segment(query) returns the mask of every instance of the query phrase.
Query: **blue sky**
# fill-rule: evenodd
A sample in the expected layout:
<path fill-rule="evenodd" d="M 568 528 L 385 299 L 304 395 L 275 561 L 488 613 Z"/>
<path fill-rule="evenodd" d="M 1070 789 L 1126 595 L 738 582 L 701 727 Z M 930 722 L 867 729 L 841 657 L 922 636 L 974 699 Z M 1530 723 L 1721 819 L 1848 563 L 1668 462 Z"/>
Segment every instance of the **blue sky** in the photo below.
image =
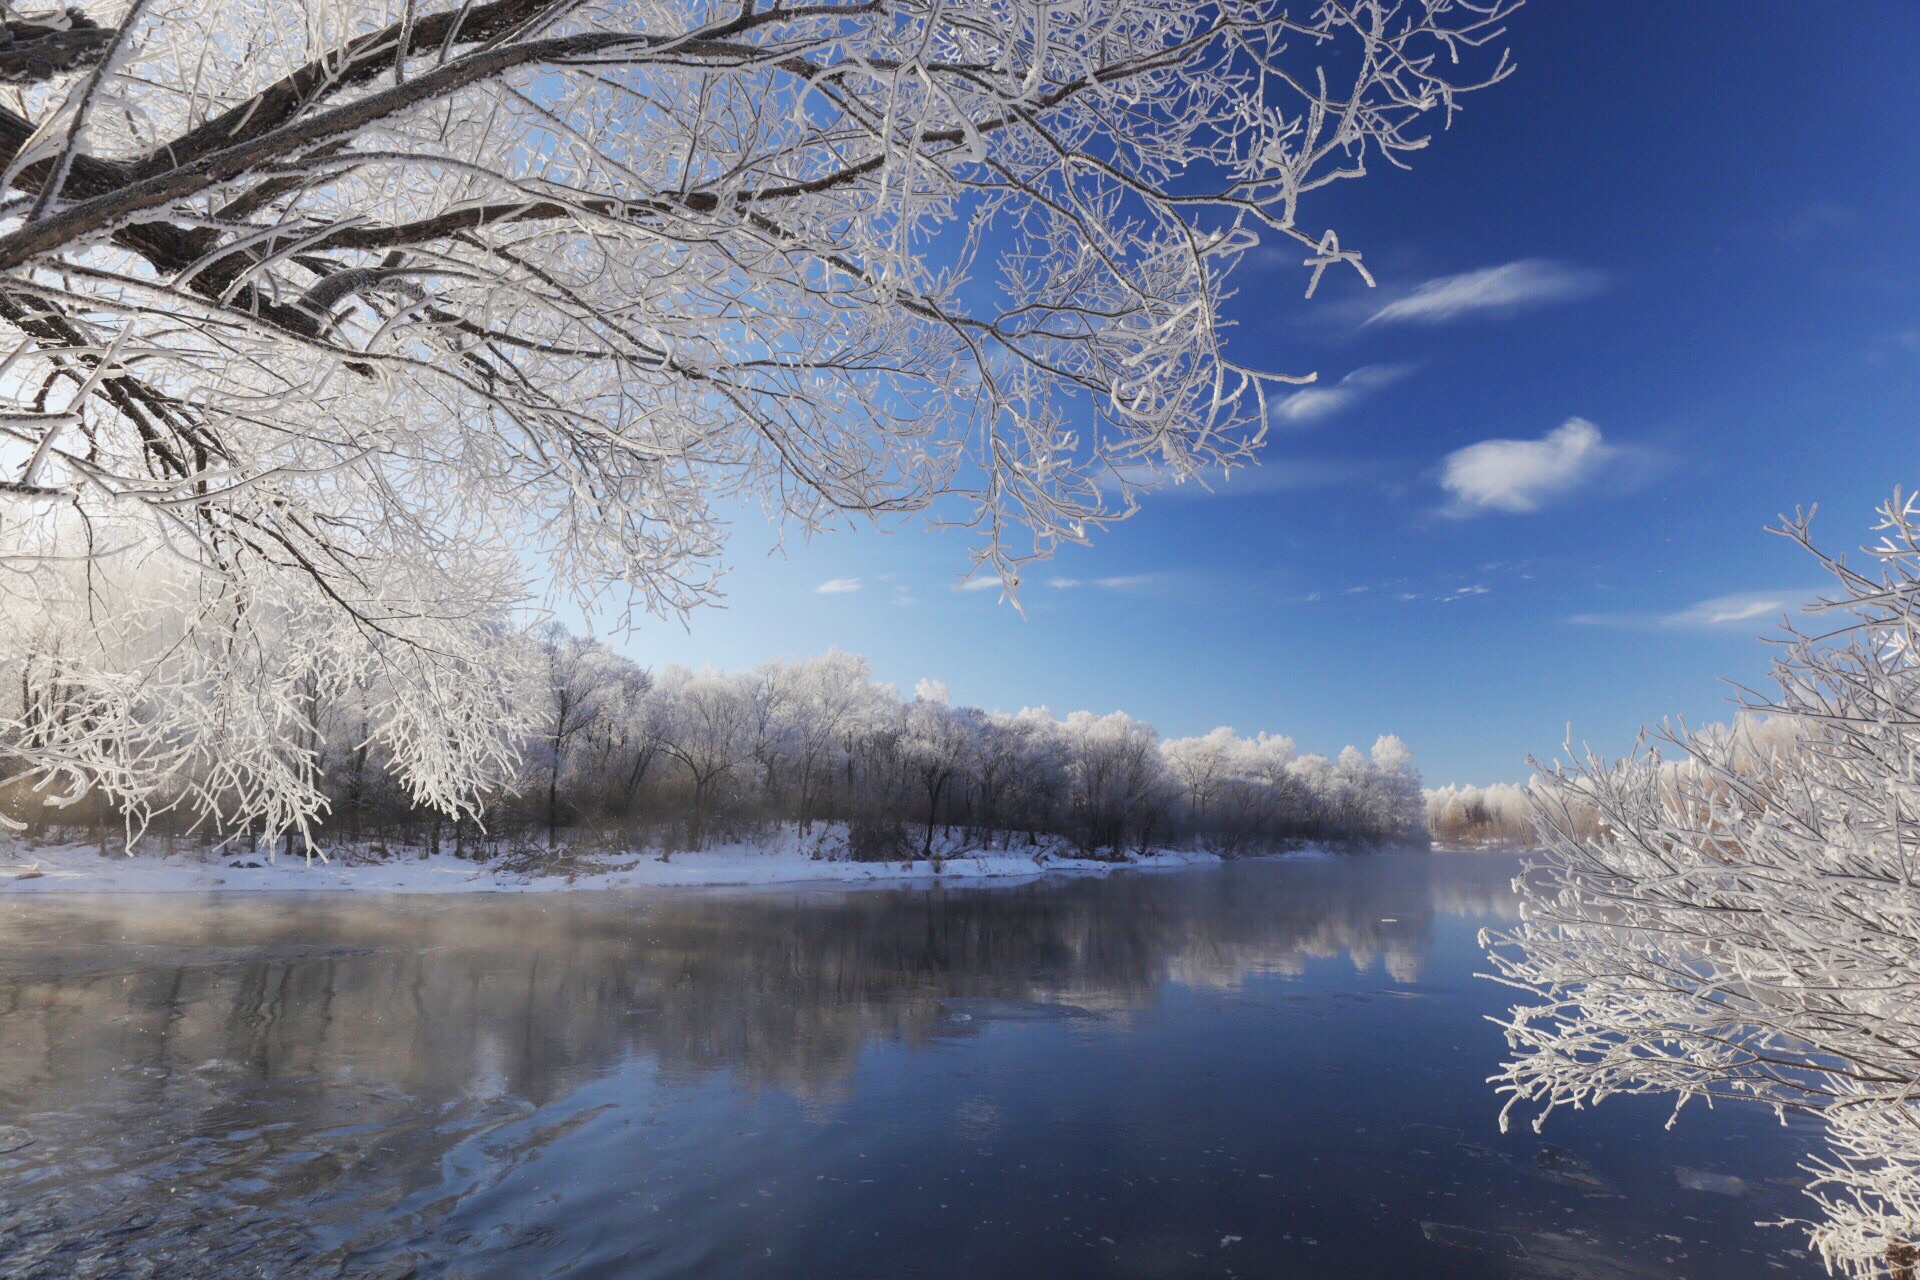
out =
<path fill-rule="evenodd" d="M 1914 447 L 1920 396 L 1920 181 L 1911 132 L 1920 114 L 1920 7 L 1888 0 L 1817 6 L 1754 0 L 1652 6 L 1537 0 L 1513 20 L 1514 78 L 1477 97 L 1407 174 L 1380 169 L 1309 210 L 1365 254 L 1380 288 L 1339 280 L 1305 303 L 1297 251 L 1266 250 L 1237 277 L 1235 356 L 1280 372 L 1319 371 L 1323 393 L 1277 414 L 1264 465 L 1213 494 L 1150 495 L 1140 515 L 1029 575 L 1024 619 L 990 591 L 953 590 L 969 559 L 965 532 L 853 529 L 773 552 L 774 531 L 748 520 L 734 528 L 726 604 L 678 623 L 646 619 L 618 644 L 642 661 L 740 666 L 837 647 L 867 654 L 882 680 L 944 679 L 958 701 L 995 708 L 1125 709 L 1176 735 L 1222 725 L 1292 734 L 1304 749 L 1331 752 L 1389 731 L 1407 738 L 1430 782 L 1520 779 L 1528 752 L 1552 754 L 1567 731 L 1608 751 L 1626 751 L 1638 724 L 1665 714 L 1724 718 L 1727 677 L 1758 681 L 1768 658 L 1756 635 L 1821 581 L 1801 552 L 1762 529 L 1797 504 L 1820 503 L 1823 540 L 1837 549 L 1863 543 L 1872 508 L 1895 484 L 1920 485 Z"/>

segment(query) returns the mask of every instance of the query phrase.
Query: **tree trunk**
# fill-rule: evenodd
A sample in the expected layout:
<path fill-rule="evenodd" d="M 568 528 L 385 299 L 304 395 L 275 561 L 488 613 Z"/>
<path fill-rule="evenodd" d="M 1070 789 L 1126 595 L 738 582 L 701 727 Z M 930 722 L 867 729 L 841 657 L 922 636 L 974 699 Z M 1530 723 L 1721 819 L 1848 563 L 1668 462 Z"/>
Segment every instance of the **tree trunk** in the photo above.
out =
<path fill-rule="evenodd" d="M 694 852 L 704 848 L 705 836 L 708 780 L 696 774 L 695 779 L 693 814 L 693 824 L 690 833 L 690 843 Z"/>
<path fill-rule="evenodd" d="M 923 847 L 923 857 L 928 859 L 932 858 L 932 840 L 938 814 L 939 798 L 946 785 L 946 779 L 942 778 L 937 785 L 929 779 L 928 786 L 930 802 Z"/>

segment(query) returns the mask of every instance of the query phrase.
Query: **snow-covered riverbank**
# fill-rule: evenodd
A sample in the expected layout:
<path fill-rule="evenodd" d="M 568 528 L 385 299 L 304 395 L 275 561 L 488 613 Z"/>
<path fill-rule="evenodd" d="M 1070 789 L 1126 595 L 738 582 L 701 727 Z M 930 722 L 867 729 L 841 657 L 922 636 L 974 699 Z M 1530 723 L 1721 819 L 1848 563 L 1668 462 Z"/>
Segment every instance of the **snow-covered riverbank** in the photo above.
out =
<path fill-rule="evenodd" d="M 1123 869 L 1168 869 L 1220 862 L 1217 854 L 1165 850 L 1116 862 L 1079 858 L 1058 850 L 956 848 L 937 860 L 862 862 L 836 856 L 832 839 L 803 840 L 786 831 L 767 841 L 718 845 L 698 852 L 594 852 L 573 858 L 504 857 L 486 863 L 409 851 L 378 859 L 338 856 L 328 861 L 239 853 L 135 851 L 102 855 L 97 846 L 78 844 L 33 845 L 0 839 L 0 896 L 55 893 L 277 892 L 362 890 L 390 893 L 527 892 L 697 886 L 1005 880 L 1059 874 L 1104 874 Z"/>

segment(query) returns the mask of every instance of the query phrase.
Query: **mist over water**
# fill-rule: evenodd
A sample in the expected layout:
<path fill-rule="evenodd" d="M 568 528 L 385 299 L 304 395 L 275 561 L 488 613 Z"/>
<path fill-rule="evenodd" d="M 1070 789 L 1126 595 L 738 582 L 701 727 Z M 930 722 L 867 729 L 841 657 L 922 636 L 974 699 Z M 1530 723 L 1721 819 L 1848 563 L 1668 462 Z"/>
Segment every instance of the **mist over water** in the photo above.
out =
<path fill-rule="evenodd" d="M 1489 1086 L 1503 1044 L 1483 1015 L 1506 1004 L 1503 990 L 1476 977 L 1480 925 L 1513 919 L 1512 858 L 1381 855 L 976 888 L 430 897 L 127 897 L 0 902 L 0 1274 L 11 1276 L 1218 1276 L 1720 1277 L 1817 1274 L 1794 1233 L 1752 1223 L 1799 1213 L 1793 1136 L 1764 1115 L 1698 1112 L 1665 1133 L 1665 1106 L 1623 1098 L 1532 1132 L 1499 1135 Z"/>

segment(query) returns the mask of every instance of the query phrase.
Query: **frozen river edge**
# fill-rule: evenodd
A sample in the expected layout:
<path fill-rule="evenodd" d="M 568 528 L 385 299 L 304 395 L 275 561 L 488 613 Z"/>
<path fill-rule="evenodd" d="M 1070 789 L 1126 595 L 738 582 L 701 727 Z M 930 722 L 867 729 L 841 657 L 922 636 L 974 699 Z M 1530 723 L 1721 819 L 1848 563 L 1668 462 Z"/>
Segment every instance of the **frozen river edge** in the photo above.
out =
<path fill-rule="evenodd" d="M 553 870 L 528 871 L 525 859 L 476 862 L 444 853 L 424 856 L 410 850 L 379 861 L 335 857 L 329 861 L 210 851 L 103 853 L 91 843 L 32 845 L 12 840 L 0 841 L 0 898 L 44 894 L 103 894 L 368 891 L 388 893 L 558 892 L 636 888 L 1006 882 L 1058 875 L 1104 875 L 1119 870 L 1165 870 L 1219 864 L 1220 855 L 1198 851 L 1160 851 L 1113 860 L 1081 858 L 1055 849 L 990 850 L 959 846 L 933 860 L 855 861 L 821 852 L 833 843 L 786 833 L 766 841 L 719 844 L 699 852 L 601 851 L 552 863 Z M 1280 857 L 1327 856 L 1319 848 L 1308 848 Z"/>

